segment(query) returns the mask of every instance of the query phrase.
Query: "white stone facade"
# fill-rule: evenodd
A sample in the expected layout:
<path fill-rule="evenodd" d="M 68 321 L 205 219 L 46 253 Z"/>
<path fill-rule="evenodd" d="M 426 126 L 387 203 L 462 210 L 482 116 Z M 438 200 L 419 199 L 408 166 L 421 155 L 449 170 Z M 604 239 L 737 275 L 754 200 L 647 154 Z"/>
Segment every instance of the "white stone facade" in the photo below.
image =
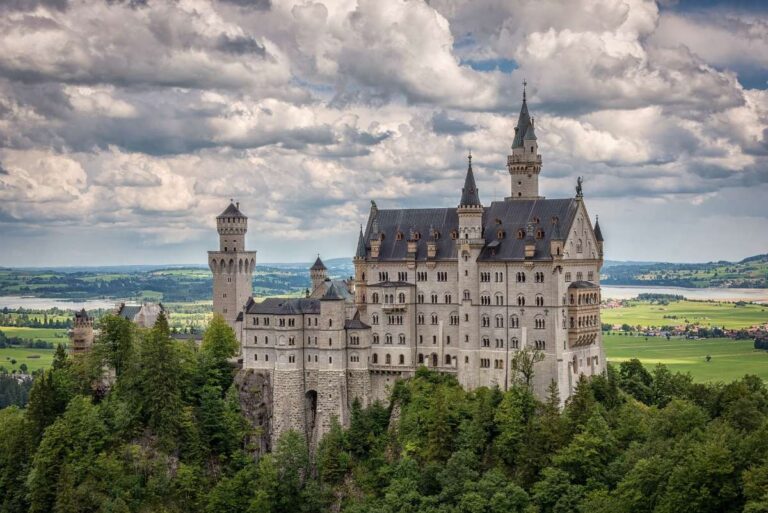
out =
<path fill-rule="evenodd" d="M 539 196 L 538 177 L 542 166 L 532 122 L 524 100 L 508 165 L 512 196 L 484 207 L 481 202 L 470 163 L 458 208 L 380 210 L 373 201 L 368 223 L 361 232 L 354 261 L 355 275 L 352 282 L 329 282 L 319 257 L 311 269 L 312 290 L 306 299 L 270 298 L 259 304 L 243 296 L 243 290 L 234 285 L 236 305 L 214 297 L 215 309 L 241 313 L 241 324 L 230 314 L 241 338 L 243 367 L 268 375 L 272 388 L 272 441 L 288 428 L 304 432 L 313 446 L 330 427 L 333 417 L 347 425 L 351 403 L 356 399 L 365 405 L 377 400 L 386 401 L 394 381 L 413 376 L 420 365 L 454 375 L 467 390 L 485 386 L 508 389 L 516 380 L 510 365 L 515 353 L 526 348 L 544 358 L 535 365 L 533 389 L 541 397 L 554 380 L 563 402 L 572 394 L 580 375 L 602 374 L 606 365 L 600 329 L 600 271 L 603 261 L 603 242 L 600 227 L 591 223 L 579 187 L 575 198 L 548 200 Z M 237 263 L 241 254 L 246 264 L 236 283 L 247 278 L 249 288 L 255 257 L 238 242 L 225 257 L 211 251 L 210 261 L 214 274 L 214 295 L 234 290 L 223 278 L 231 275 L 229 260 Z"/>

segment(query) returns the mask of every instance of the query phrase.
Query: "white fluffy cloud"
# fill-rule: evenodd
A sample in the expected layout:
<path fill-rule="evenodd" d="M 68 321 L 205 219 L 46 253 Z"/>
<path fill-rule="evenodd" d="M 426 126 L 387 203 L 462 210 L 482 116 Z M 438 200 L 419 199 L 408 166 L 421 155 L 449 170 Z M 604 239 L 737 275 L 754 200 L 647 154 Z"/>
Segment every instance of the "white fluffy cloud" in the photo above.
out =
<path fill-rule="evenodd" d="M 766 17 L 759 13 L 731 12 L 725 7 L 689 12 L 661 8 L 652 0 L 576 0 L 567 6 L 556 0 L 393 0 L 288 1 L 248 3 L 195 0 L 132 2 L 38 2 L 0 7 L 0 236 L 9 241 L 30 230 L 59 238 L 75 232 L 81 248 L 40 255 L 39 264 L 199 261 L 215 239 L 213 217 L 236 197 L 251 220 L 250 244 L 260 250 L 261 260 L 306 259 L 318 249 L 328 256 L 349 255 L 372 198 L 384 206 L 455 205 L 466 168 L 465 153 L 471 148 L 482 198 L 486 203 L 509 195 L 504 163 L 512 138 L 524 76 L 544 160 L 542 187 L 547 196 L 571 195 L 575 176 L 584 176 L 591 212 L 601 213 L 611 258 L 697 259 L 746 256 L 758 244 L 768 244 L 768 229 L 722 248 L 658 248 L 652 227 L 639 226 L 637 209 L 655 212 L 647 222 L 662 223 L 665 212 L 694 237 L 705 237 L 725 219 L 768 228 L 765 211 L 754 207 L 768 188 L 768 92 L 741 79 L 765 65 Z M 99 247 L 99 240 L 110 240 L 110 251 L 84 256 L 82 247 Z M 19 252 L 0 253 L 0 264 L 18 264 Z M 514 63 L 514 72 L 494 70 L 493 62 Z M 745 198 L 735 213 L 733 199 Z"/>

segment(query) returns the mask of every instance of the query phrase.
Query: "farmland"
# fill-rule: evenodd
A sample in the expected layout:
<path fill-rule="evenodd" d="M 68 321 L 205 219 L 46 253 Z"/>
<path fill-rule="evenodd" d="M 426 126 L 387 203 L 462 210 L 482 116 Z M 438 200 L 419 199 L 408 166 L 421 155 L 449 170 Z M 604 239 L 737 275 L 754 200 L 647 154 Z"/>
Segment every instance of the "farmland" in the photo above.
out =
<path fill-rule="evenodd" d="M 738 305 L 734 303 L 722 302 L 687 301 L 683 300 L 660 304 L 643 301 L 632 301 L 624 302 L 625 306 L 617 308 L 606 308 L 601 311 L 602 322 L 607 324 L 649 327 L 674 326 L 690 324 L 705 327 L 725 327 L 729 329 L 738 329 L 768 323 L 768 305 L 748 304 Z"/>
<path fill-rule="evenodd" d="M 21 347 L 12 347 L 8 348 L 0 348 L 0 367 L 9 372 L 13 371 L 14 369 L 19 370 L 21 364 L 27 364 L 28 372 L 32 372 L 38 369 L 47 368 L 51 365 L 55 351 L 54 349 L 23 348 Z M 15 360 L 15 365 L 11 362 Z"/>
<path fill-rule="evenodd" d="M 669 340 L 663 337 L 652 337 L 613 335 L 604 335 L 604 343 L 607 361 L 617 366 L 621 361 L 637 358 L 650 369 L 660 363 L 666 365 L 672 372 L 690 372 L 695 382 L 709 382 L 718 381 L 729 382 L 740 378 L 746 374 L 754 374 L 768 381 L 768 351 L 754 350 L 752 340 L 708 339 L 689 340 L 674 337 Z M 706 355 L 711 356 L 711 361 L 706 361 Z"/>

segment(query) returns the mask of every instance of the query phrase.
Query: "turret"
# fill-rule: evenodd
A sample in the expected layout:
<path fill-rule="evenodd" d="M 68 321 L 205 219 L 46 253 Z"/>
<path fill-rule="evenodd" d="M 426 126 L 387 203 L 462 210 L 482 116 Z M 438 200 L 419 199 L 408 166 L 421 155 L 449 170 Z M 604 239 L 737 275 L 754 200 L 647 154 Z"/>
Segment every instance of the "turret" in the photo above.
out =
<path fill-rule="evenodd" d="M 94 340 L 93 319 L 87 313 L 85 309 L 75 313 L 73 326 L 70 332 L 70 352 L 74 355 L 80 355 L 89 352 L 93 345 Z"/>
<path fill-rule="evenodd" d="M 355 269 L 355 301 L 359 309 L 364 309 L 366 305 L 366 283 L 365 272 L 366 246 L 363 231 L 361 225 L 358 239 L 356 252 L 353 261 Z"/>
<path fill-rule="evenodd" d="M 231 200 L 230 205 L 216 218 L 218 231 L 220 240 L 220 252 L 231 252 L 244 251 L 244 240 L 247 229 L 247 217 L 240 212 L 239 207 L 239 202 L 235 203 Z"/>
<path fill-rule="evenodd" d="M 602 259 L 603 258 L 604 240 L 600 226 L 598 217 L 596 217 L 594 228 L 594 233 L 596 240 L 598 252 L 598 256 Z"/>
<path fill-rule="evenodd" d="M 430 233 L 429 238 L 427 242 L 427 259 L 435 259 L 437 255 L 437 240 L 438 234 L 432 225 L 430 228 Z"/>
<path fill-rule="evenodd" d="M 472 157 L 470 152 L 468 159 L 468 166 L 461 198 L 460 203 L 457 210 L 459 219 L 459 236 L 460 242 L 467 241 L 474 243 L 479 243 L 482 238 L 482 222 L 483 208 L 479 196 L 479 191 L 476 185 L 472 167 Z"/>
<path fill-rule="evenodd" d="M 512 154 L 508 156 L 507 166 L 511 177 L 511 196 L 506 200 L 525 199 L 535 199 L 539 197 L 538 179 L 542 162 L 538 149 L 537 139 L 534 128 L 534 119 L 530 117 L 528 109 L 524 81 L 523 101 L 512 145 Z"/>
<path fill-rule="evenodd" d="M 378 260 L 381 246 L 381 239 L 382 235 L 379 231 L 378 216 L 378 209 L 376 204 L 372 199 L 371 204 L 370 214 L 369 216 L 371 220 L 370 245 L 370 258 Z"/>
<path fill-rule="evenodd" d="M 327 268 L 323 263 L 318 255 L 316 260 L 310 269 L 311 287 L 313 291 L 323 284 L 327 277 Z"/>

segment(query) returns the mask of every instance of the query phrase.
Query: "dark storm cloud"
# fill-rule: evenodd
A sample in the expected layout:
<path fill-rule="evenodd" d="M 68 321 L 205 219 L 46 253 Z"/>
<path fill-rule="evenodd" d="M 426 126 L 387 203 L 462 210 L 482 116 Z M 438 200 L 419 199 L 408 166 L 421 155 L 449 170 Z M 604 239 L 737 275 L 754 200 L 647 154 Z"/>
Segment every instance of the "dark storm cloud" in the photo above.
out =
<path fill-rule="evenodd" d="M 226 3 L 236 5 L 242 7 L 246 7 L 251 8 L 256 10 L 265 11 L 271 9 L 272 4 L 271 0 L 217 0 L 222 3 Z"/>
<path fill-rule="evenodd" d="M 0 12 L 7 11 L 21 11 L 23 12 L 32 11 L 40 7 L 45 7 L 60 11 L 65 11 L 69 4 L 68 0 L 2 0 L 0 3 Z"/>
<path fill-rule="evenodd" d="M 435 132 L 443 134 L 456 135 L 473 131 L 475 127 L 460 120 L 449 117 L 445 111 L 441 111 L 434 114 L 432 118 L 432 127 Z"/>
<path fill-rule="evenodd" d="M 248 36 L 239 36 L 231 37 L 223 33 L 218 39 L 217 48 L 224 52 L 238 55 L 247 54 L 255 54 L 264 57 L 266 53 L 265 47 L 253 38 Z"/>

